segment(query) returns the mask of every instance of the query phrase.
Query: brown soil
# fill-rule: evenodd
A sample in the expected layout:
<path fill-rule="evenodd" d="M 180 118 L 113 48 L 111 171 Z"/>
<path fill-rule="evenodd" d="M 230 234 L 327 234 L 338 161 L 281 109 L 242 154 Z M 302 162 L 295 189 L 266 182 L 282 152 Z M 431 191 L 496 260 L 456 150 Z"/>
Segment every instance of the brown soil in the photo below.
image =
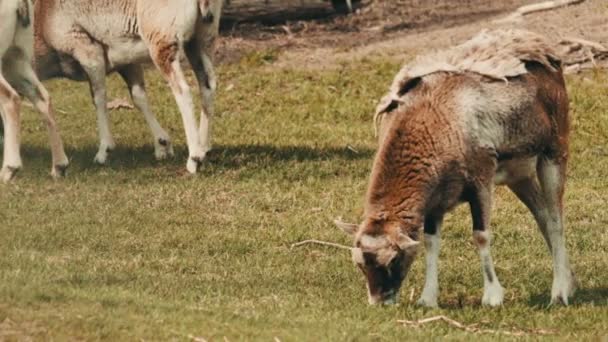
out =
<path fill-rule="evenodd" d="M 581 4 L 550 11 L 528 14 L 522 21 L 499 24 L 494 21 L 503 17 L 521 5 L 539 2 L 534 0 L 374 0 L 364 0 L 358 4 L 355 14 L 344 16 L 336 13 L 327 0 L 233 0 L 225 8 L 222 24 L 222 34 L 218 54 L 221 62 L 232 62 L 240 59 L 243 55 L 262 50 L 277 50 L 281 52 L 279 60 L 272 65 L 278 67 L 306 66 L 311 68 L 331 67 L 340 61 L 358 59 L 371 55 L 382 56 L 399 60 L 423 50 L 440 48 L 460 42 L 484 28 L 501 27 L 521 27 L 542 33 L 555 40 L 564 37 L 577 37 L 595 41 L 608 45 L 608 0 L 587 0 Z"/>

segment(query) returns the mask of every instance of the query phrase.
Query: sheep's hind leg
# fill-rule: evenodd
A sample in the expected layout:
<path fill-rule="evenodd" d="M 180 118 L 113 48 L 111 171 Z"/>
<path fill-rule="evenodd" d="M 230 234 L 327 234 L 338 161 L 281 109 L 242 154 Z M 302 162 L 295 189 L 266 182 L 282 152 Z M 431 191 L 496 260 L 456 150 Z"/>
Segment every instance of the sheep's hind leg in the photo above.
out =
<path fill-rule="evenodd" d="M 155 153 L 156 160 L 162 160 L 174 155 L 171 139 L 167 133 L 159 123 L 150 107 L 146 94 L 143 68 L 138 64 L 132 64 L 117 70 L 127 85 L 134 104 L 143 114 L 146 121 L 152 133 L 154 139 Z"/>
<path fill-rule="evenodd" d="M 507 185 L 525 205 L 533 215 L 542 235 L 545 240 L 550 252 L 552 251 L 551 242 L 548 233 L 548 212 L 544 197 L 539 184 L 535 177 L 533 178 L 526 178 Z"/>
<path fill-rule="evenodd" d="M 553 259 L 554 276 L 551 294 L 551 304 L 561 303 L 567 305 L 577 286 L 577 281 L 573 273 L 570 265 L 565 243 L 563 219 L 563 196 L 565 184 L 566 168 L 566 161 L 553 160 L 546 158 L 540 158 L 538 168 L 538 178 L 540 182 L 542 193 L 547 206 L 547 233 L 548 241 Z"/>

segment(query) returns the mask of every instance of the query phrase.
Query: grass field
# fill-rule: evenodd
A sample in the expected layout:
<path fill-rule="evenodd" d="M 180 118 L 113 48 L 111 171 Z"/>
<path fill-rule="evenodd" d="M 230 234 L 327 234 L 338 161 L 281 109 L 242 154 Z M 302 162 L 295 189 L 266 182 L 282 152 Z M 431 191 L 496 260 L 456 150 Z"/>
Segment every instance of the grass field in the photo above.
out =
<path fill-rule="evenodd" d="M 482 328 L 504 331 L 525 330 L 535 339 L 534 329 L 545 329 L 566 340 L 600 340 L 608 338 L 608 137 L 608 76 L 600 74 L 569 78 L 573 122 L 572 153 L 566 199 L 568 248 L 581 286 L 570 307 L 547 307 L 552 279 L 551 259 L 530 214 L 508 191 L 499 188 L 494 208 L 494 254 L 497 272 L 506 291 L 504 308 L 481 308 L 482 280 L 478 256 L 471 238 L 471 222 L 465 206 L 460 208 L 445 221 L 440 266 L 440 310 L 426 310 L 413 305 L 422 290 L 424 265 L 421 257 L 415 264 L 404 287 L 399 307 L 368 307 L 363 278 L 345 251 L 318 247 L 289 248 L 293 242 L 313 238 L 349 244 L 350 240 L 331 225 L 334 217 L 358 221 L 375 146 L 371 121 L 372 110 L 399 66 L 382 60 L 369 60 L 328 71 L 272 70 L 264 61 L 273 57 L 255 54 L 239 64 L 221 66 L 213 151 L 199 175 L 185 175 L 186 150 L 181 120 L 169 92 L 155 72 L 148 72 L 148 88 L 159 119 L 172 135 L 176 146 L 176 158 L 165 162 L 154 162 L 152 141 L 141 114 L 130 109 L 112 112 L 113 131 L 119 147 L 105 168 L 92 163 L 97 146 L 95 119 L 86 84 L 59 81 L 47 83 L 56 105 L 71 165 L 67 179 L 55 183 L 48 175 L 50 158 L 45 129 L 34 112 L 24 112 L 23 137 L 24 169 L 13 184 L 0 185 L 0 340 L 40 339 L 129 340 L 266 340 L 402 340 L 445 337 L 457 339 L 509 337 L 489 334 L 476 335 L 436 322 L 416 328 L 399 325 L 398 319 L 418 319 L 443 314 L 465 324 L 479 323 Z M 128 97 L 125 88 L 116 78 L 110 78 L 111 97 Z"/>

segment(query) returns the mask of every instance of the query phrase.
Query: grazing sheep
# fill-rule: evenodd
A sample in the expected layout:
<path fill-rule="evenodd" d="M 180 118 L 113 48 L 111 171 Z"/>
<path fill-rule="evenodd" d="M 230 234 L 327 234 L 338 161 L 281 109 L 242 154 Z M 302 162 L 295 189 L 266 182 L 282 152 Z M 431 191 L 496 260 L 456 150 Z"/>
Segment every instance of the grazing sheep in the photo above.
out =
<path fill-rule="evenodd" d="M 99 164 L 106 163 L 108 154 L 115 146 L 108 118 L 105 77 L 109 73 L 117 71 L 127 84 L 135 105 L 143 114 L 153 134 L 156 159 L 163 159 L 174 153 L 169 136 L 159 124 L 149 106 L 145 91 L 143 71 L 141 63 L 151 59 L 170 86 L 182 116 L 189 152 L 187 166 L 188 172 L 195 173 L 211 147 L 209 134 L 216 83 L 212 62 L 213 44 L 217 35 L 223 0 L 107 0 L 103 1 L 83 0 L 37 0 L 35 6 L 35 12 L 38 18 L 35 31 L 36 69 L 42 79 L 64 77 L 76 80 L 88 80 L 96 109 L 100 144 L 95 160 Z M 192 96 L 180 62 L 182 51 L 190 63 L 198 81 L 203 105 L 200 122 L 197 127 Z"/>
<path fill-rule="evenodd" d="M 353 259 L 366 276 L 370 304 L 397 302 L 399 289 L 414 259 L 420 244 L 419 229 L 424 230 L 426 251 L 426 281 L 419 305 L 437 307 L 439 238 L 443 216 L 461 202 L 469 203 L 473 222 L 473 236 L 480 253 L 484 283 L 483 305 L 500 306 L 505 296 L 495 271 L 490 251 L 490 216 L 494 185 L 507 185 L 532 212 L 553 257 L 554 277 L 550 302 L 567 304 L 576 286 L 565 245 L 563 222 L 563 197 L 568 156 L 569 104 L 559 59 L 542 37 L 530 32 L 515 30 L 499 30 L 481 33 L 465 43 L 447 51 L 419 58 L 404 67 L 396 77 L 389 94 L 381 100 L 376 116 L 380 127 L 380 145 L 375 158 L 365 204 L 364 221 L 359 225 L 336 222 L 347 233 L 354 235 Z"/>
<path fill-rule="evenodd" d="M 0 178 L 5 182 L 11 180 L 22 165 L 20 153 L 20 110 L 21 102 L 19 94 L 25 96 L 43 116 L 49 132 L 52 155 L 52 177 L 58 177 L 64 174 L 68 164 L 54 115 L 48 92 L 40 82 L 35 73 L 31 64 L 34 41 L 32 23 L 33 17 L 31 0 L 1 0 L 0 5 L 0 113 L 2 117 L 4 133 L 4 155 Z"/>

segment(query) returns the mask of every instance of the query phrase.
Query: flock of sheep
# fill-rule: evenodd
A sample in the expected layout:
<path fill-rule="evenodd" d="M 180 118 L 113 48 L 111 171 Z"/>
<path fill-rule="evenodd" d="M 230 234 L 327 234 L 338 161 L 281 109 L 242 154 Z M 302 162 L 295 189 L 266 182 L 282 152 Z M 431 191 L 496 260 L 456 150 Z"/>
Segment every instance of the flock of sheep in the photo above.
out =
<path fill-rule="evenodd" d="M 420 247 L 422 230 L 426 249 L 426 279 L 419 305 L 437 307 L 438 287 L 438 260 L 442 218 L 459 203 L 469 203 L 473 220 L 472 233 L 480 254 L 484 282 L 483 305 L 497 306 L 503 303 L 503 289 L 495 272 L 490 250 L 490 216 L 494 185 L 507 185 L 531 211 L 548 246 L 553 259 L 554 275 L 550 301 L 567 305 L 577 283 L 569 262 L 564 240 L 563 197 L 567 163 L 569 126 L 568 101 L 560 59 L 543 37 L 530 32 L 517 30 L 483 31 L 469 41 L 445 51 L 419 57 L 404 67 L 395 78 L 388 94 L 382 98 L 375 112 L 379 141 L 365 202 L 364 218 L 360 224 L 336 222 L 341 229 L 354 236 L 353 261 L 365 274 L 370 304 L 397 303 L 399 290 Z M 48 126 L 52 156 L 52 176 L 63 176 L 68 164 L 49 95 L 39 80 L 57 77 L 88 81 L 96 109 L 100 141 L 95 161 L 103 165 L 115 145 L 108 120 L 105 78 L 108 73 L 118 72 L 127 84 L 134 104 L 144 115 L 153 135 L 156 158 L 162 159 L 173 154 L 171 139 L 157 121 L 147 101 L 141 63 L 151 60 L 168 83 L 182 115 L 189 153 L 186 168 L 194 174 L 210 148 L 210 130 L 216 82 L 211 58 L 223 0 L 181 0 L 161 1 L 139 0 L 36 0 L 0 0 L 0 108 L 5 131 L 4 155 L 0 178 L 9 182 L 22 165 L 20 154 L 20 94 L 32 102 Z M 188 60 L 197 78 L 203 105 L 198 126 L 191 92 L 180 63 L 182 54 Z"/>

